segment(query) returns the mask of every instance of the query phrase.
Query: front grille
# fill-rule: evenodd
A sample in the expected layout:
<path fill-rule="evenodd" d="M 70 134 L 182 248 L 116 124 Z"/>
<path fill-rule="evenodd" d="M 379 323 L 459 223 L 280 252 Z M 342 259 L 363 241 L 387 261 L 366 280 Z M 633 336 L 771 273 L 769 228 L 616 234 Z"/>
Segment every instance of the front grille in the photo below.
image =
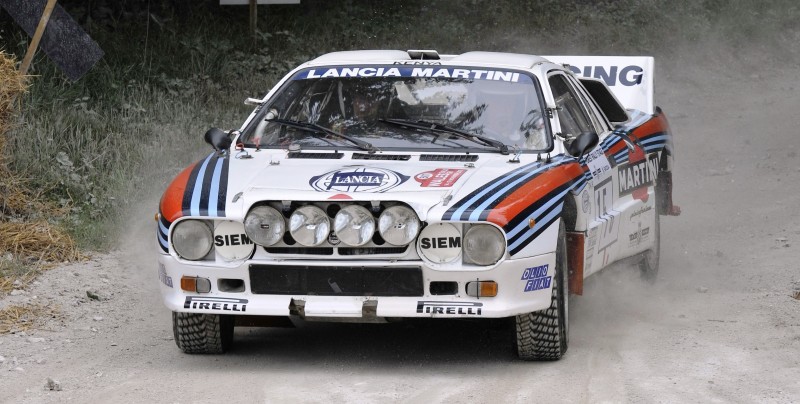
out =
<path fill-rule="evenodd" d="M 426 154 L 422 154 L 419 159 L 421 161 L 431 161 L 454 162 L 473 162 L 478 160 L 479 155 L 473 155 L 451 154 L 446 155 Z"/>
<path fill-rule="evenodd" d="M 299 295 L 342 296 L 370 296 L 397 297 L 422 296 L 424 291 L 421 267 L 357 267 L 353 266 L 335 267 L 264 265 L 249 265 L 250 287 L 252 294 Z"/>

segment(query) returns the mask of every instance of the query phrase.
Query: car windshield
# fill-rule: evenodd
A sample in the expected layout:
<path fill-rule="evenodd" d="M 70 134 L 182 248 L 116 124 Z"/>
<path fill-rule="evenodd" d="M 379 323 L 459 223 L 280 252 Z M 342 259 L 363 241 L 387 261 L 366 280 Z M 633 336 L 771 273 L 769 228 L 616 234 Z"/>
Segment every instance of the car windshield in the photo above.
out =
<path fill-rule="evenodd" d="M 524 73 L 508 70 L 474 69 L 437 66 L 413 67 L 391 65 L 362 67 L 319 67 L 298 71 L 260 110 L 256 117 L 245 130 L 240 141 L 247 147 L 270 148 L 287 148 L 290 144 L 306 148 L 345 148 L 355 146 L 338 134 L 369 143 L 380 150 L 401 149 L 438 149 L 461 152 L 465 149 L 496 150 L 503 145 L 524 150 L 546 151 L 552 144 L 546 115 L 542 113 L 541 91 L 535 78 Z M 297 125 L 286 125 L 285 120 L 324 128 L 326 133 L 314 133 Z M 464 136 L 452 131 L 458 131 L 475 136 Z"/>

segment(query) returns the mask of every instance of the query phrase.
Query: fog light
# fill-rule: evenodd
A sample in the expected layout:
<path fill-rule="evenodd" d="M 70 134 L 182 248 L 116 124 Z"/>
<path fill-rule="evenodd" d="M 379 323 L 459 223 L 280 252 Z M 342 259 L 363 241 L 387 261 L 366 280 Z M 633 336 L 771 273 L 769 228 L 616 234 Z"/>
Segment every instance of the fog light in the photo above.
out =
<path fill-rule="evenodd" d="M 183 276 L 181 279 L 181 288 L 183 291 L 201 293 L 209 293 L 211 289 L 211 284 L 209 279 L 199 277 L 195 277 Z"/>
<path fill-rule="evenodd" d="M 497 296 L 498 290 L 498 284 L 494 281 L 476 281 L 467 283 L 466 289 L 467 295 L 474 297 L 493 297 Z"/>

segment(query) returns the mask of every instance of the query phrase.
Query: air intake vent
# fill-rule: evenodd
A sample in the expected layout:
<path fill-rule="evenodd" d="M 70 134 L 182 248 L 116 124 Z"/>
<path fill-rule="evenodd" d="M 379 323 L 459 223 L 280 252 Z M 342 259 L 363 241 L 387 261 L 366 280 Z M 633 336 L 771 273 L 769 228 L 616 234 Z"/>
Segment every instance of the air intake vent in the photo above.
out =
<path fill-rule="evenodd" d="M 470 155 L 452 154 L 440 155 L 428 154 L 420 155 L 420 161 L 431 161 L 454 162 L 473 162 L 478 160 L 479 155 Z"/>
<path fill-rule="evenodd" d="M 406 161 L 410 159 L 410 155 L 402 155 L 380 154 L 372 154 L 354 153 L 351 159 L 358 160 L 385 160 Z"/>
<path fill-rule="evenodd" d="M 268 253 L 273 254 L 286 254 L 309 255 L 333 255 L 333 248 L 321 247 L 266 247 L 265 249 Z"/>
<path fill-rule="evenodd" d="M 404 253 L 407 249 L 407 247 L 365 247 L 367 248 L 359 247 L 339 247 L 337 252 L 341 255 L 345 255 L 349 256 L 354 255 L 369 255 L 392 254 L 400 254 Z"/>
<path fill-rule="evenodd" d="M 343 157 L 343 153 L 335 152 L 337 153 L 321 152 L 289 152 L 287 157 L 291 159 L 340 159 Z"/>

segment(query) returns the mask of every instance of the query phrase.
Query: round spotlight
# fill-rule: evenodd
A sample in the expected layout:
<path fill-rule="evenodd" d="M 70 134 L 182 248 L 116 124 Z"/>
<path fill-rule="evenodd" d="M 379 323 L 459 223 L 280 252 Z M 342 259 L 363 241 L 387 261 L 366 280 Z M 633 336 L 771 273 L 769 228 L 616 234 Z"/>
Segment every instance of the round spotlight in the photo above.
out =
<path fill-rule="evenodd" d="M 344 243 L 351 246 L 360 246 L 365 244 L 370 241 L 374 234 L 375 230 L 375 221 L 372 215 L 368 209 L 362 206 L 356 205 L 350 205 L 340 210 L 336 215 L 334 221 L 334 230 L 337 237 Z"/>
<path fill-rule="evenodd" d="M 269 206 L 263 205 L 252 208 L 245 218 L 244 224 L 245 232 L 250 239 L 257 244 L 264 246 L 271 246 L 281 240 L 284 235 L 285 229 L 285 221 L 283 215 L 277 210 Z"/>
<path fill-rule="evenodd" d="M 417 237 L 420 227 L 420 223 L 414 211 L 407 207 L 398 205 L 386 209 L 380 216 L 378 224 L 380 234 L 387 243 L 398 246 L 406 245 L 410 243 Z"/>
<path fill-rule="evenodd" d="M 328 217 L 323 210 L 315 206 L 310 205 L 299 208 L 292 213 L 289 220 L 290 232 L 293 238 L 299 243 L 305 246 L 316 246 L 324 242 L 327 238 L 330 232 L 330 222 Z"/>
<path fill-rule="evenodd" d="M 193 220 L 189 219 L 177 223 L 171 235 L 171 242 L 176 253 L 182 258 L 195 261 L 204 258 L 209 252 L 213 245 L 213 236 L 211 228 L 204 222 L 200 220 Z"/>

